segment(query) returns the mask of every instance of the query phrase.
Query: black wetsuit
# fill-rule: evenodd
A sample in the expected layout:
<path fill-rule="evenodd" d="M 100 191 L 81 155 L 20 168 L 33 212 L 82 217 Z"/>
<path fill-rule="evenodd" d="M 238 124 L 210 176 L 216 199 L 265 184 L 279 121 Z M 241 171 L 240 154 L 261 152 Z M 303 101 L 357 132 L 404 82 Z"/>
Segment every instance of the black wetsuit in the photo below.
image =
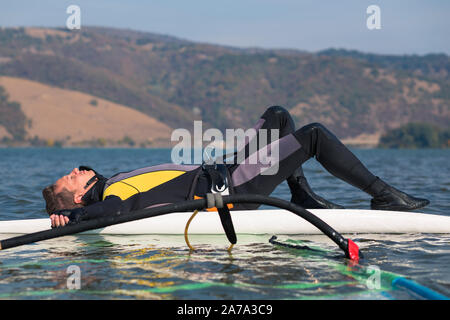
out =
<path fill-rule="evenodd" d="M 278 173 L 273 175 L 254 174 L 260 171 L 261 164 L 235 164 L 230 167 L 234 191 L 236 193 L 253 193 L 265 195 L 270 195 L 277 186 L 284 181 L 305 162 L 313 157 L 328 171 L 333 175 L 362 190 L 366 189 L 378 178 L 372 174 L 349 149 L 338 140 L 329 130 L 319 123 L 313 123 L 296 130 L 293 120 L 287 110 L 278 106 L 274 106 L 267 109 L 256 125 L 254 129 L 267 129 L 269 138 L 271 129 L 278 129 L 280 138 L 273 143 L 278 143 L 279 156 Z M 256 209 L 258 205 L 246 204 L 238 207 L 244 209 Z M 251 152 L 248 143 L 245 150 L 246 158 Z"/>
<path fill-rule="evenodd" d="M 255 154 L 250 147 L 252 140 L 256 139 L 258 148 L 256 152 L 271 150 L 278 146 L 279 156 L 279 162 L 270 164 L 278 166 L 277 173 L 268 175 L 263 173 L 269 169 L 268 165 L 258 162 L 245 161 L 241 163 L 235 163 L 239 152 L 234 153 L 233 163 L 227 165 L 230 180 L 229 193 L 247 193 L 269 195 L 280 183 L 284 181 L 307 160 L 314 157 L 333 175 L 363 190 L 373 183 L 376 179 L 348 149 L 328 130 L 322 124 L 314 123 L 296 130 L 289 113 L 282 107 L 275 106 L 267 109 L 254 128 L 257 133 L 240 151 L 244 153 L 244 158 L 248 160 Z M 165 164 L 117 174 L 109 179 L 102 178 L 83 196 L 83 202 L 87 204 L 82 209 L 85 216 L 91 218 L 109 214 L 123 214 L 133 210 L 193 199 L 194 195 L 202 196 L 211 191 L 211 180 L 205 170 L 199 165 L 183 165 Z M 172 172 L 181 171 L 180 175 L 164 180 L 151 188 L 145 187 L 141 189 L 128 179 L 144 174 L 167 170 Z M 268 129 L 267 137 L 271 137 L 271 130 L 279 129 L 279 139 L 265 145 L 258 129 Z M 235 206 L 235 209 L 256 209 L 258 204 L 242 204 Z M 115 192 L 107 188 L 116 183 L 123 191 Z"/>

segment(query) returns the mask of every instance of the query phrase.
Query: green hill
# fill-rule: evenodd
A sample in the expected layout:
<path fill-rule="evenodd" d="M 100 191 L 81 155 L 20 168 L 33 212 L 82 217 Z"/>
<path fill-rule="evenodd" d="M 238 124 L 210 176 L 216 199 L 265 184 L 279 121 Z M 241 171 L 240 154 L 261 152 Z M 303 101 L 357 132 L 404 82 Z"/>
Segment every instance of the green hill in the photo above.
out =
<path fill-rule="evenodd" d="M 168 124 L 173 128 L 191 128 L 193 119 L 203 119 L 205 127 L 212 126 L 220 129 L 251 126 L 269 105 L 282 105 L 290 110 L 300 126 L 311 122 L 323 122 L 341 138 L 349 138 L 364 134 L 380 134 L 407 123 L 421 121 L 444 127 L 450 123 L 450 58 L 445 55 L 407 56 L 388 56 L 333 49 L 316 53 L 288 50 L 245 49 L 198 43 L 172 37 L 128 30 L 86 27 L 81 30 L 12 28 L 0 30 L 0 74 L 25 78 L 63 88 L 76 90 L 110 100 L 139 110 Z"/>

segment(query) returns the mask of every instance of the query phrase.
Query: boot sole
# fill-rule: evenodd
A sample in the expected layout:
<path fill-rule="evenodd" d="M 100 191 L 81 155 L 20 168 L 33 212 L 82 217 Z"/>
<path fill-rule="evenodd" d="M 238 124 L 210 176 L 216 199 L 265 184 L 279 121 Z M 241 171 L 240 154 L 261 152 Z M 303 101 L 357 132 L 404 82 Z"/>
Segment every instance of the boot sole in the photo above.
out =
<path fill-rule="evenodd" d="M 426 206 L 431 202 L 428 200 L 426 200 L 419 203 L 414 206 L 397 205 L 393 205 L 389 206 L 390 205 L 382 206 L 375 206 L 371 205 L 371 209 L 374 210 L 381 210 L 400 211 L 409 211 L 421 208 Z"/>

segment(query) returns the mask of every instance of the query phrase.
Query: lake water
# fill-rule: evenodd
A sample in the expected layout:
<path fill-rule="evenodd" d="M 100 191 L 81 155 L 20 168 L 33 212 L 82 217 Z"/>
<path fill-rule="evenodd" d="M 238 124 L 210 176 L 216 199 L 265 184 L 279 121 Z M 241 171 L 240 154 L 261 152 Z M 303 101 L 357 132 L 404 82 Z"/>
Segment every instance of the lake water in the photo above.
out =
<path fill-rule="evenodd" d="M 368 290 L 367 285 L 340 271 L 347 263 L 338 249 L 324 237 L 293 236 L 332 251 L 326 259 L 319 259 L 311 255 L 284 250 L 269 243 L 270 235 L 238 236 L 238 243 L 230 254 L 225 250 L 227 243 L 225 236 L 191 236 L 189 240 L 201 249 L 190 254 L 182 236 L 90 236 L 84 235 L 55 239 L 0 252 L 0 299 L 265 299 L 335 299 L 415 299 L 416 297 L 400 290 Z M 80 164 L 89 165 L 107 177 L 119 172 L 170 161 L 170 149 L 104 149 L 0 148 L 0 220 L 4 220 L 46 217 L 41 189 Z M 365 266 L 376 266 L 385 271 L 401 274 L 444 295 L 450 296 L 450 235 L 408 234 L 404 235 L 353 235 L 352 239 L 356 241 L 364 252 L 365 258 L 361 263 Z M 428 198 L 432 203 L 420 212 L 450 215 L 450 150 L 366 150 L 354 149 L 355 153 L 371 171 L 399 189 L 411 194 Z M 369 209 L 370 196 L 331 176 L 314 159 L 304 164 L 305 174 L 316 193 L 348 208 Z M 68 281 L 72 270 L 80 272 L 80 289 L 71 288 Z M 272 195 L 287 200 L 291 199 L 286 183 L 277 188 Z"/>

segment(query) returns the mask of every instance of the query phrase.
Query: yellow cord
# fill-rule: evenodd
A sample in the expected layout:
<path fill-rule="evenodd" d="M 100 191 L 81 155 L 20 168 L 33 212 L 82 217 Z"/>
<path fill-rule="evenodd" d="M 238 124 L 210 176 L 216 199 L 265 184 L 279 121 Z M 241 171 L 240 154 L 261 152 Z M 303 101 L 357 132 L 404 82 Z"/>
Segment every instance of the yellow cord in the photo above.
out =
<path fill-rule="evenodd" d="M 188 237 L 188 232 L 189 226 L 194 217 L 197 215 L 198 211 L 196 209 L 187 222 L 185 227 L 184 234 L 185 241 L 187 245 L 191 251 L 195 251 L 195 250 L 190 243 Z M 227 250 L 229 252 L 231 252 L 232 248 L 233 248 L 234 244 L 230 244 L 230 245 Z"/>
<path fill-rule="evenodd" d="M 195 250 L 191 245 L 188 239 L 188 229 L 191 222 L 198 212 L 198 210 L 195 210 L 191 217 L 189 219 L 186 225 L 184 233 L 185 241 L 187 245 L 190 249 L 190 250 L 194 251 Z"/>

